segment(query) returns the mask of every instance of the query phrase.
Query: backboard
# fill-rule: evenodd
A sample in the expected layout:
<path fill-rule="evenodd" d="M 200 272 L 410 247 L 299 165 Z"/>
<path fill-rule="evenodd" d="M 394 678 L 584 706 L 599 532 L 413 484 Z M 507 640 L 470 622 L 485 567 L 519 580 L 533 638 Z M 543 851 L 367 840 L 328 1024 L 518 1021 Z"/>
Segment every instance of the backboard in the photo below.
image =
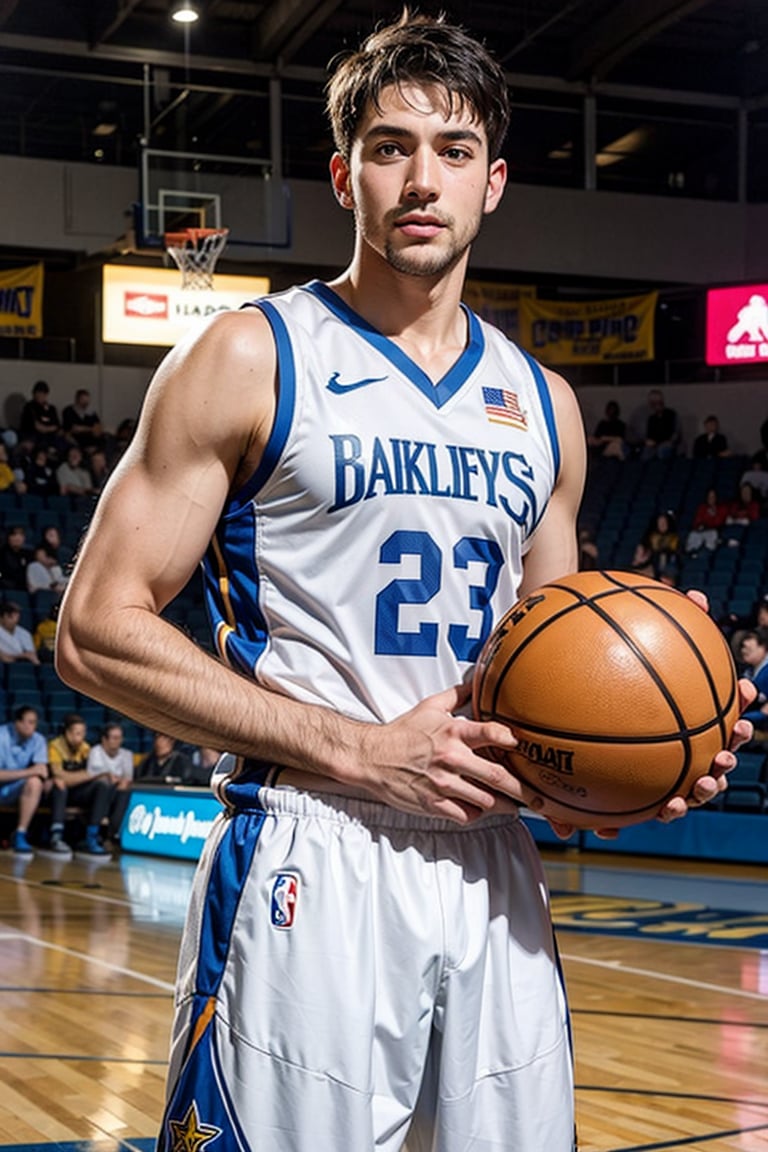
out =
<path fill-rule="evenodd" d="M 286 248 L 291 243 L 291 209 L 288 185 L 272 177 L 269 162 L 262 159 L 143 147 L 140 160 L 140 198 L 136 213 L 137 248 L 163 248 L 165 234 L 191 228 L 228 228 L 227 249 L 241 249 L 230 253 L 235 259 L 248 257 L 247 249 Z"/>

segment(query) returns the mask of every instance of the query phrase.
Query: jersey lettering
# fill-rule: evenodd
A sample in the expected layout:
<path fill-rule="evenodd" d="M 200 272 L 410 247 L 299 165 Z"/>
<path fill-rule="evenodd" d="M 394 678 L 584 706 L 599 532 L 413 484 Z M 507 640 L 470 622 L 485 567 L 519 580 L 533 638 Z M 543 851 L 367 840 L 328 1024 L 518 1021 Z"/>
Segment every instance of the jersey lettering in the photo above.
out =
<path fill-rule="evenodd" d="M 330 434 L 333 450 L 334 500 L 328 512 L 333 513 L 378 496 L 399 495 L 414 495 L 484 503 L 491 507 L 500 507 L 517 524 L 529 530 L 536 521 L 537 511 L 533 469 L 523 454 L 517 452 L 490 450 L 468 445 L 440 445 L 433 442 L 374 437 L 368 446 L 356 433 Z"/>

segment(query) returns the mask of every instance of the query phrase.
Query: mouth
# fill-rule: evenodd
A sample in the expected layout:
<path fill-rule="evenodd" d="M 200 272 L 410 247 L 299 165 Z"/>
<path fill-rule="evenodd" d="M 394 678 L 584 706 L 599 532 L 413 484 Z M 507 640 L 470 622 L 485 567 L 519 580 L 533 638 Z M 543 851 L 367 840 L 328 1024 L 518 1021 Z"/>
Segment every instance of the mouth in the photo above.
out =
<path fill-rule="evenodd" d="M 445 223 L 436 217 L 412 214 L 398 218 L 395 222 L 395 227 L 405 235 L 413 238 L 428 239 L 437 235 L 446 227 Z"/>

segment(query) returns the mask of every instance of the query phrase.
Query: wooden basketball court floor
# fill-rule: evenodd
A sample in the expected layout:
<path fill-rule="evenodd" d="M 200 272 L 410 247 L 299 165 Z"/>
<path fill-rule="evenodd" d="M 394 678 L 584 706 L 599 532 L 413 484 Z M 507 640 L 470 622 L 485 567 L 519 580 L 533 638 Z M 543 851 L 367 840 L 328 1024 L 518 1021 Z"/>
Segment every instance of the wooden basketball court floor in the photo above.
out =
<path fill-rule="evenodd" d="M 719 866 L 555 849 L 544 851 L 572 1013 L 576 1061 L 576 1099 L 581 1152 L 757 1152 L 768 1149 L 768 867 Z M 192 864 L 127 854 L 101 866 L 36 859 L 24 865 L 0 853 L 0 1148 L 5 1152 L 150 1152 L 161 1115 L 177 947 L 193 872 Z M 177 1152 L 230 1152 L 198 1143 Z M 321 1152 L 366 1152 L 361 1149 L 317 1149 Z"/>

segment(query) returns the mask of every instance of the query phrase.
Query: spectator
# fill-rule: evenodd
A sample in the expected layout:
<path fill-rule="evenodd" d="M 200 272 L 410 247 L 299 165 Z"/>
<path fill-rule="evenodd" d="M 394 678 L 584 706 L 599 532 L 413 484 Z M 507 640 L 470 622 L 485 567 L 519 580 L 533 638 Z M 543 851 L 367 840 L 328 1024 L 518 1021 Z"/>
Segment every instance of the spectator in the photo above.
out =
<path fill-rule="evenodd" d="M 722 538 L 730 547 L 739 547 L 746 528 L 760 517 L 760 505 L 755 496 L 751 484 L 744 483 L 739 486 L 739 495 L 737 499 L 729 503 L 725 524 L 722 530 Z"/>
<path fill-rule="evenodd" d="M 131 785 L 134 775 L 134 759 L 131 751 L 122 746 L 124 735 L 122 725 L 117 722 L 109 722 L 102 730 L 100 743 L 91 749 L 88 756 L 87 767 L 89 775 L 107 777 L 116 790 L 114 802 L 109 814 L 108 836 L 113 843 L 119 842 L 121 824 L 129 801 Z"/>
<path fill-rule="evenodd" d="M 68 449 L 65 461 L 55 470 L 60 493 L 64 495 L 84 496 L 94 494 L 95 490 L 90 473 L 87 468 L 83 466 L 83 454 L 81 449 L 75 445 Z"/>
<path fill-rule="evenodd" d="M 666 406 L 660 389 L 652 389 L 648 395 L 649 414 L 647 419 L 644 458 L 649 459 L 655 457 L 661 459 L 674 455 L 678 450 L 680 438 L 678 417 L 675 410 Z"/>
<path fill-rule="evenodd" d="M 768 467 L 764 461 L 762 455 L 758 453 L 752 459 L 750 463 L 750 467 L 743 473 L 740 479 L 740 485 L 749 484 L 752 486 L 754 492 L 759 494 L 761 500 L 765 501 L 768 496 Z"/>
<path fill-rule="evenodd" d="M 62 414 L 63 429 L 68 438 L 78 445 L 85 455 L 103 446 L 104 439 L 102 427 L 98 413 L 91 407 L 91 400 L 89 390 L 81 388 L 76 391 L 73 404 L 66 406 Z"/>
<path fill-rule="evenodd" d="M 210 783 L 211 776 L 222 755 L 219 750 L 204 746 L 196 749 L 192 757 L 194 776 L 189 783 L 207 787 Z"/>
<path fill-rule="evenodd" d="M 93 487 L 99 493 L 108 479 L 109 471 L 106 454 L 102 449 L 96 449 L 90 456 L 88 461 Z"/>
<path fill-rule="evenodd" d="M 108 446 L 108 463 L 110 470 L 121 457 L 132 440 L 136 427 L 136 421 L 132 418 L 125 418 L 119 424 L 114 436 Z"/>
<path fill-rule="evenodd" d="M 636 547 L 631 566 L 632 570 L 672 584 L 676 583 L 679 555 L 679 538 L 673 512 L 662 512 L 656 516 L 649 530 Z"/>
<path fill-rule="evenodd" d="M 60 605 L 58 601 L 50 606 L 45 616 L 38 621 L 33 637 L 34 646 L 41 663 L 53 663 L 55 656 L 55 641 L 59 609 Z"/>
<path fill-rule="evenodd" d="M 744 675 L 753 682 L 757 690 L 757 697 L 744 716 L 752 722 L 756 731 L 765 731 L 768 727 L 768 632 L 763 627 L 745 632 L 741 640 L 740 653 L 741 662 L 744 667 Z"/>
<path fill-rule="evenodd" d="M 34 386 L 31 399 L 25 403 L 21 416 L 20 429 L 20 439 L 31 443 L 35 448 L 41 447 L 58 450 L 62 443 L 62 431 L 57 410 L 48 400 L 50 390 L 46 381 L 40 380 Z"/>
<path fill-rule="evenodd" d="M 53 524 L 48 524 L 43 527 L 41 542 L 47 549 L 49 553 L 53 556 L 60 567 L 66 574 L 66 568 L 72 559 L 73 554 L 73 550 L 63 544 L 59 528 Z"/>
<path fill-rule="evenodd" d="M 599 421 L 592 436 L 588 437 L 588 443 L 594 455 L 621 459 L 625 459 L 628 453 L 628 448 L 626 436 L 626 423 L 619 417 L 620 410 L 617 401 L 610 401 L 606 404 L 604 417 Z"/>
<path fill-rule="evenodd" d="M 50 591 L 63 594 L 67 581 L 55 557 L 48 550 L 46 544 L 42 543 L 36 547 L 33 556 L 33 560 L 28 564 L 26 574 L 28 591 L 33 594 L 39 591 Z"/>
<path fill-rule="evenodd" d="M 730 455 L 726 436 L 720 431 L 718 416 L 709 414 L 704 421 L 704 432 L 695 438 L 693 449 L 693 458 L 698 459 L 716 458 Z"/>
<path fill-rule="evenodd" d="M 11 590 L 26 589 L 26 571 L 28 564 L 32 558 L 31 550 L 26 546 L 26 531 L 22 525 L 14 524 L 8 528 L 5 543 L 0 551 L 0 587 Z"/>
<path fill-rule="evenodd" d="M 137 778 L 145 783 L 185 784 L 192 783 L 192 778 L 195 774 L 194 766 L 189 756 L 178 748 L 175 738 L 160 732 L 154 732 L 152 750 L 139 764 Z"/>
<path fill-rule="evenodd" d="M 1 601 L 0 606 L 0 663 L 11 663 L 22 660 L 26 660 L 33 664 L 39 664 L 39 660 L 32 637 L 29 631 L 20 625 L 21 611 L 20 605 L 13 601 Z"/>
<path fill-rule="evenodd" d="M 48 760 L 45 738 L 37 731 L 38 715 L 35 709 L 25 705 L 16 710 L 13 721 L 0 726 L 0 802 L 7 804 L 18 801 L 18 822 L 10 845 L 15 856 L 28 859 L 34 857 L 34 851 L 28 839 L 29 826 L 45 791 L 50 791 Z"/>
<path fill-rule="evenodd" d="M 9 462 L 8 450 L 4 442 L 0 441 L 0 492 L 13 491 L 19 494 L 24 494 L 27 490 L 22 469 L 14 469 Z"/>
<path fill-rule="evenodd" d="M 51 461 L 47 447 L 39 447 L 33 450 L 32 454 L 24 468 L 25 481 L 28 493 L 42 496 L 59 495 L 59 487 L 56 477 L 55 469 Z"/>
<path fill-rule="evenodd" d="M 68 801 L 86 809 L 86 838 L 76 847 L 76 855 L 83 858 L 105 860 L 110 858 L 110 853 L 100 840 L 100 832 L 103 822 L 107 822 L 109 838 L 116 839 L 127 805 L 130 780 L 105 767 L 98 771 L 91 769 L 91 760 L 97 749 L 92 749 L 86 740 L 86 723 L 76 712 L 64 716 L 61 735 L 49 744 L 49 761 L 55 787 L 52 798 L 51 846 L 57 855 L 71 855 L 63 841 L 65 808 Z M 114 725 L 118 730 L 122 740 L 122 730 L 119 725 Z M 62 846 L 54 849 L 54 844 Z M 127 752 L 132 767 L 132 760 Z"/>
<path fill-rule="evenodd" d="M 719 500 L 716 489 L 710 488 L 706 494 L 705 500 L 698 507 L 693 519 L 693 526 L 686 539 L 685 549 L 687 553 L 697 554 L 702 547 L 714 552 L 720 541 L 720 531 L 725 523 L 728 512 L 728 505 Z"/>

